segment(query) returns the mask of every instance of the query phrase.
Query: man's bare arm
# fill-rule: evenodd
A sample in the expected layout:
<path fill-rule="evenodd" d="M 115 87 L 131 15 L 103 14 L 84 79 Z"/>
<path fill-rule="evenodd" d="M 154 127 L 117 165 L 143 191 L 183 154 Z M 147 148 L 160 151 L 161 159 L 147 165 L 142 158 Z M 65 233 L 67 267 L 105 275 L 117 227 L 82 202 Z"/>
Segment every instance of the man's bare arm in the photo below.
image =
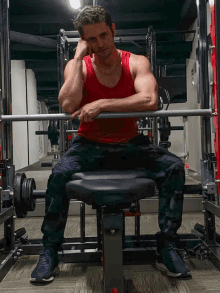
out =
<path fill-rule="evenodd" d="M 60 91 L 58 100 L 61 105 L 63 109 L 66 113 L 72 113 L 77 110 L 82 100 L 83 94 L 83 87 L 84 85 L 82 71 L 82 59 L 78 58 L 69 61 L 66 66 L 64 73 L 64 83 Z"/>
<path fill-rule="evenodd" d="M 122 99 L 114 99 L 102 100 L 101 108 L 101 112 L 120 112 L 149 111 L 153 111 L 157 110 L 158 98 L 158 85 L 150 68 L 150 62 L 146 57 L 142 56 L 137 56 L 137 72 L 134 84 L 136 94 Z"/>

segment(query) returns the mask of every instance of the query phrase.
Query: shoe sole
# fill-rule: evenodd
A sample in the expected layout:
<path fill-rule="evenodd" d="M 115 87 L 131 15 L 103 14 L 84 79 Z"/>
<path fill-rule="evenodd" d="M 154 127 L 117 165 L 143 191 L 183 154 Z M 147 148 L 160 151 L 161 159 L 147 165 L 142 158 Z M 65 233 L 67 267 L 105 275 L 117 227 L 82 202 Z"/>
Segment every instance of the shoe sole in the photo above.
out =
<path fill-rule="evenodd" d="M 188 271 L 187 275 L 180 273 L 174 273 L 170 272 L 166 266 L 162 263 L 160 263 L 156 262 L 156 268 L 161 271 L 164 271 L 168 274 L 166 275 L 172 277 L 176 277 L 176 278 L 181 276 L 182 277 L 190 277 L 191 275 L 190 271 L 189 273 Z"/>
<path fill-rule="evenodd" d="M 54 269 L 53 274 L 50 278 L 46 279 L 42 279 L 30 278 L 30 282 L 42 283 L 43 281 L 43 283 L 50 282 L 54 280 L 54 275 L 58 274 L 59 272 L 60 271 L 58 266 Z"/>

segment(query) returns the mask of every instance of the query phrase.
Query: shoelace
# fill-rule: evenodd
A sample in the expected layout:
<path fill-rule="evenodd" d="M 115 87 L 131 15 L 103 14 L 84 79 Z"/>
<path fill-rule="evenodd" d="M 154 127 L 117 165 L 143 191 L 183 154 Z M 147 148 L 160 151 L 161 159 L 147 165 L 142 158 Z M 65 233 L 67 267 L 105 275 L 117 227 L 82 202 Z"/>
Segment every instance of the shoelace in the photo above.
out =
<path fill-rule="evenodd" d="M 39 265 L 43 265 L 43 266 L 49 263 L 50 262 L 49 259 L 49 251 L 45 250 L 47 251 L 41 251 L 40 254 Z M 62 256 L 58 255 L 58 259 L 60 263 L 65 263 L 63 262 L 64 254 L 63 249 L 62 247 L 58 247 L 60 248 L 57 250 L 62 252 Z"/>
<path fill-rule="evenodd" d="M 173 260 L 178 260 L 178 255 L 177 257 L 176 250 L 178 249 L 172 249 L 170 253 L 172 257 Z M 175 250 L 175 251 L 174 252 L 174 250 Z"/>
<path fill-rule="evenodd" d="M 172 244 L 169 244 L 169 249 L 171 250 L 170 252 L 173 260 L 177 260 L 181 259 L 179 260 L 183 261 L 182 258 L 181 253 L 180 253 L 178 248 L 173 246 Z"/>
<path fill-rule="evenodd" d="M 44 267 L 48 262 L 49 264 L 49 259 L 48 255 L 49 257 L 49 252 L 47 251 L 42 251 L 44 252 L 40 252 L 40 254 L 39 265 L 43 265 Z"/>

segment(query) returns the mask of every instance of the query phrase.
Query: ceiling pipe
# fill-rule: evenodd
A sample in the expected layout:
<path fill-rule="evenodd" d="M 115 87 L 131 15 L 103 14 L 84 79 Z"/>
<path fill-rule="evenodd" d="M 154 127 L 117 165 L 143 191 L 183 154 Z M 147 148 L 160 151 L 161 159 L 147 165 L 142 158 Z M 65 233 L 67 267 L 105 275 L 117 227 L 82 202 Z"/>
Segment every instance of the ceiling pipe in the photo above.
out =
<path fill-rule="evenodd" d="M 10 40 L 13 42 L 21 43 L 36 46 L 48 48 L 52 48 L 56 49 L 57 47 L 57 41 L 53 40 L 52 39 L 34 35 L 26 34 L 18 32 L 10 31 Z"/>

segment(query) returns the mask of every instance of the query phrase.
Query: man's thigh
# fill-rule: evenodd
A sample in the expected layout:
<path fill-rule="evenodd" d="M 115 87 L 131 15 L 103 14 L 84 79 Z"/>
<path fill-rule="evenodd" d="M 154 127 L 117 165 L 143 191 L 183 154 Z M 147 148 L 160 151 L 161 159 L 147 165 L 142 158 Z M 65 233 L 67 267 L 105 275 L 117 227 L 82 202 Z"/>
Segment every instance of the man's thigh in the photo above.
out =
<path fill-rule="evenodd" d="M 55 166 L 54 170 L 61 170 L 65 172 L 80 171 L 80 172 L 85 171 L 94 170 L 99 168 L 102 167 L 104 157 L 102 153 L 101 148 L 97 145 L 83 138 L 79 137 L 77 137 L 70 148 L 61 159 Z"/>
<path fill-rule="evenodd" d="M 144 137 L 142 143 L 140 139 L 139 144 L 133 145 L 128 145 L 127 158 L 130 168 L 143 168 L 149 171 L 149 178 L 158 181 L 165 181 L 168 175 L 169 170 L 178 165 L 181 169 L 185 167 L 181 159 L 174 154 L 163 148 L 155 145 L 151 143 L 146 143 L 146 139 Z"/>
<path fill-rule="evenodd" d="M 103 168 L 104 157 L 101 151 L 100 147 L 94 144 L 90 144 L 88 140 L 80 137 L 77 137 L 68 151 L 64 155 L 57 163 L 52 170 L 52 173 L 49 181 L 51 187 L 53 186 L 60 187 L 66 184 L 70 179 L 71 181 L 71 176 L 75 173 L 80 172 L 91 171 L 101 169 Z"/>

